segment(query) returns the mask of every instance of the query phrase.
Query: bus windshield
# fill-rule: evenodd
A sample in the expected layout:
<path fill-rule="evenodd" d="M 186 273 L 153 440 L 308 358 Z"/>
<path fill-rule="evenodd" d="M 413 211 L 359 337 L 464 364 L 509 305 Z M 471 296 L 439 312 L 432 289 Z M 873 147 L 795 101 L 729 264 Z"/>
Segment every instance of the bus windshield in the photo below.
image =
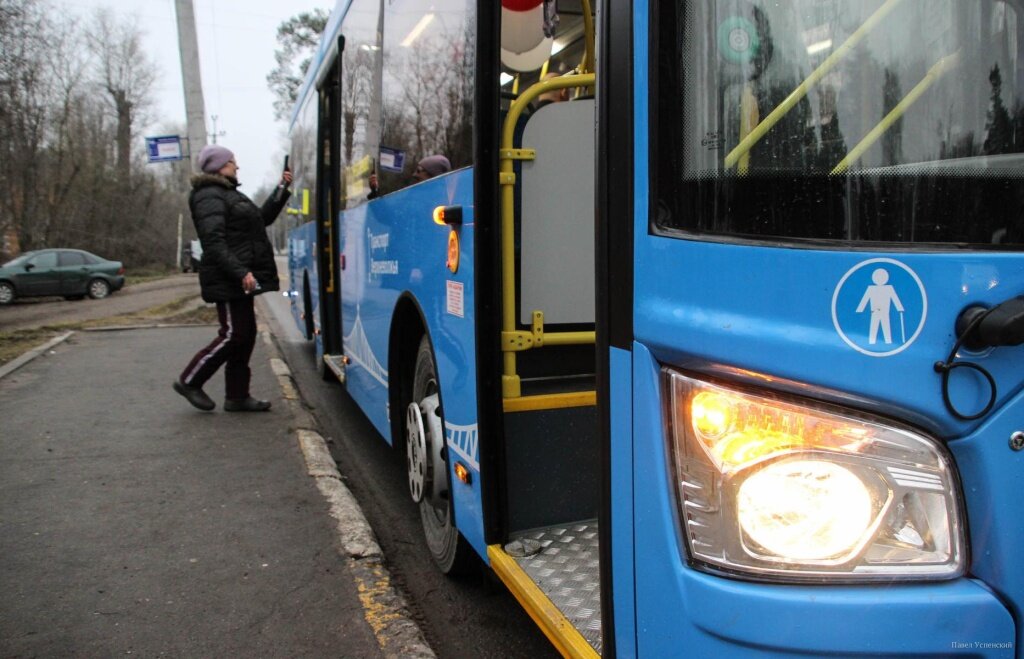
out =
<path fill-rule="evenodd" d="M 655 223 L 662 230 L 754 238 L 931 244 L 1019 249 L 1024 242 L 1024 85 L 1024 14 L 1018 2 L 995 0 L 679 0 L 660 4 L 656 106 Z"/>

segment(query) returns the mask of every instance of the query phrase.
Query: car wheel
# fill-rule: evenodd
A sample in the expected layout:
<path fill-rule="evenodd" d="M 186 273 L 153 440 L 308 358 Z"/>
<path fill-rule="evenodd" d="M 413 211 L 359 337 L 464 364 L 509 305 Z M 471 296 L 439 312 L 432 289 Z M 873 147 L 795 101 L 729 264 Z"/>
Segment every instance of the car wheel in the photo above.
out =
<path fill-rule="evenodd" d="M 102 299 L 106 297 L 110 294 L 110 286 L 104 279 L 94 279 L 88 283 L 88 294 L 91 299 Z"/>
<path fill-rule="evenodd" d="M 455 525 L 445 442 L 443 413 L 440 404 L 435 364 L 428 338 L 424 336 L 418 349 L 412 384 L 412 400 L 406 409 L 406 451 L 407 473 L 411 497 L 418 503 L 426 542 L 432 558 L 443 574 L 463 573 L 469 564 L 471 549 Z"/>
<path fill-rule="evenodd" d="M 13 285 L 8 282 L 4 281 L 0 283 L 0 305 L 6 305 L 12 303 L 16 297 Z"/>

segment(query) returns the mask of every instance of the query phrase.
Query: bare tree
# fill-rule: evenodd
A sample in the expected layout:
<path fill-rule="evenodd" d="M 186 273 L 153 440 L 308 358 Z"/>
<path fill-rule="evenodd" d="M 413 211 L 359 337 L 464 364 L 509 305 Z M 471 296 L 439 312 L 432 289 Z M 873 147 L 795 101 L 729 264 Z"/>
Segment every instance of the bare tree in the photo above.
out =
<path fill-rule="evenodd" d="M 117 123 L 116 136 L 116 170 L 119 180 L 125 185 L 129 179 L 131 154 L 132 130 L 140 121 L 149 104 L 150 94 L 157 75 L 157 67 L 142 50 L 142 34 L 135 19 L 125 22 L 117 23 L 109 9 L 99 9 L 85 35 L 93 57 L 97 80 L 107 94 L 106 99 Z"/>
<path fill-rule="evenodd" d="M 49 29 L 44 6 L 35 0 L 0 0 L 0 187 L 0 230 L 6 240 L 16 235 L 16 243 L 32 246 L 33 240 L 29 219 L 35 215 L 38 196 L 34 194 L 35 184 L 42 172 L 43 149 L 46 133 L 50 92 L 45 65 L 45 53 Z"/>

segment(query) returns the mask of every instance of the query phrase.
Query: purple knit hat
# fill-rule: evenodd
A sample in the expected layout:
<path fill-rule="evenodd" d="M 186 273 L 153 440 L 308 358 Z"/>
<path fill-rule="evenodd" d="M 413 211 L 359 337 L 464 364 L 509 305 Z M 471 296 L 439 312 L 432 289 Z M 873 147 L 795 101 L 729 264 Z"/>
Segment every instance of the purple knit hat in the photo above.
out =
<path fill-rule="evenodd" d="M 431 155 L 419 161 L 418 166 L 424 169 L 431 178 L 450 171 L 451 167 L 450 161 L 444 155 Z"/>
<path fill-rule="evenodd" d="M 222 146 L 213 144 L 203 147 L 198 157 L 198 163 L 200 170 L 205 173 L 212 174 L 216 173 L 230 161 L 234 159 L 234 155 L 232 151 Z"/>

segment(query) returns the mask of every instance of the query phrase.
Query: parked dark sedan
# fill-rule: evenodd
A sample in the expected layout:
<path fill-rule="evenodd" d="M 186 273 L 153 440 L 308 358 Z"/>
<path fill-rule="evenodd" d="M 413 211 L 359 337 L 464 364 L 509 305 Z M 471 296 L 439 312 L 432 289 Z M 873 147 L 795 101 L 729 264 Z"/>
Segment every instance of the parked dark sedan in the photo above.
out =
<path fill-rule="evenodd" d="M 15 298 L 35 296 L 63 296 L 67 299 L 82 299 L 87 295 L 94 299 L 104 298 L 123 287 L 125 269 L 121 262 L 107 260 L 85 251 L 72 249 L 46 249 L 25 253 L 0 267 L 0 305 L 10 304 Z"/>

